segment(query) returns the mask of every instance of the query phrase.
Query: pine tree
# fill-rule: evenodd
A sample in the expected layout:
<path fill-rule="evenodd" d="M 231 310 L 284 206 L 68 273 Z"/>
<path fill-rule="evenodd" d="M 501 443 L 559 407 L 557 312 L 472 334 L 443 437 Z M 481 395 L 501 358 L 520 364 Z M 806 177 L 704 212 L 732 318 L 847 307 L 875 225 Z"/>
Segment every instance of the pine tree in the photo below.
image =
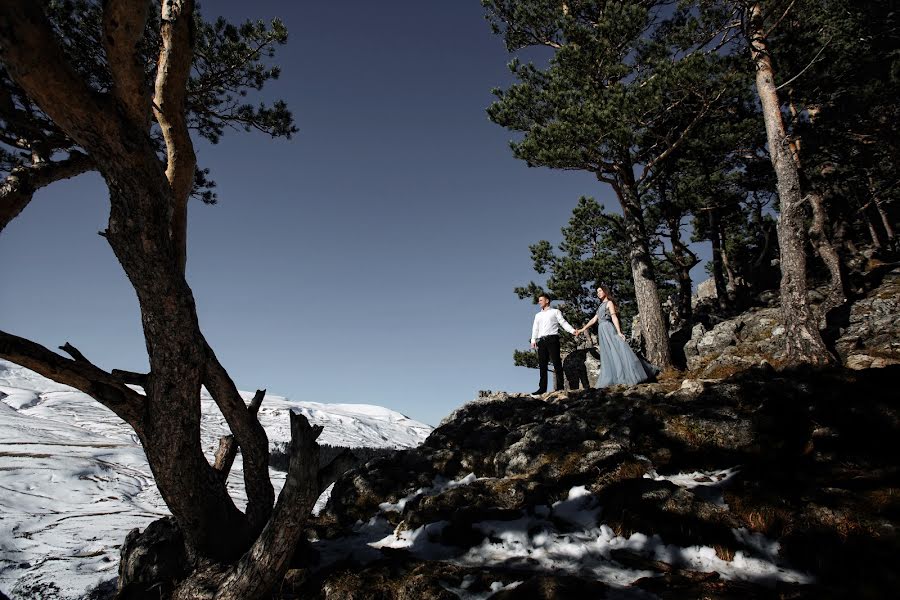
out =
<path fill-rule="evenodd" d="M 563 239 L 556 250 L 546 239 L 529 246 L 534 269 L 538 274 L 548 275 L 543 285 L 534 282 L 515 288 L 515 292 L 520 299 L 530 299 L 535 305 L 540 294 L 548 294 L 570 323 L 577 327 L 591 318 L 597 309 L 596 287 L 601 284 L 608 286 L 613 296 L 617 298 L 623 329 L 627 329 L 637 311 L 633 297 L 633 284 L 628 263 L 629 250 L 624 242 L 622 219 L 618 215 L 607 213 L 604 207 L 591 198 L 582 197 L 573 211 L 567 226 L 562 228 Z M 514 363 L 518 366 L 537 367 L 535 352 L 515 350 Z M 578 346 L 578 340 L 565 336 L 561 341 L 562 352 L 570 352 Z"/>
<path fill-rule="evenodd" d="M 270 44 L 286 37 L 283 27 L 248 24 L 237 29 L 220 22 L 209 27 L 197 24 L 192 0 L 167 0 L 157 5 L 141 0 L 47 4 L 30 0 L 9 0 L 0 4 L 0 59 L 3 65 L 3 141 L 9 146 L 4 157 L 14 179 L 22 168 L 32 178 L 48 163 L 53 175 L 16 190 L 4 189 L 4 205 L 17 193 L 27 196 L 35 187 L 72 174 L 72 160 L 83 160 L 103 177 L 109 191 L 110 211 L 106 239 L 137 294 L 150 367 L 149 374 L 100 369 L 69 343 L 61 348 L 70 359 L 26 339 L 0 331 L 0 356 L 90 395 L 128 423 L 141 442 L 161 494 L 183 535 L 188 574 L 182 581 L 143 582 L 155 598 L 169 585 L 177 598 L 252 599 L 266 597 L 286 568 L 303 531 L 302 526 L 319 494 L 340 471 L 336 464 L 319 471 L 317 437 L 322 429 L 291 413 L 291 456 L 286 481 L 276 504 L 268 469 L 269 451 L 266 433 L 256 417 L 265 392 L 260 390 L 248 408 L 202 333 L 192 293 L 184 274 L 187 199 L 198 182 L 191 131 L 215 140 L 230 125 L 261 129 L 278 136 L 294 131 L 286 106 L 243 108 L 237 101 L 246 89 L 256 89 L 277 73 L 260 62 Z M 207 461 L 200 443 L 200 388 L 205 385 L 234 434 L 223 439 L 213 465 Z M 242 455 L 247 508 L 239 511 L 225 484 L 239 447 Z M 17 210 L 3 210 L 4 220 L 13 218 Z M 21 146 L 11 136 L 27 133 Z M 58 9 L 74 19 L 59 19 Z"/>
<path fill-rule="evenodd" d="M 634 287 L 649 359 L 663 368 L 671 364 L 666 325 L 661 305 L 645 215 L 645 197 L 653 187 L 667 159 L 720 104 L 721 99 L 734 84 L 725 63 L 687 10 L 673 9 L 670 2 L 618 2 L 592 1 L 569 3 L 544 0 L 484 0 L 493 30 L 503 37 L 510 52 L 550 50 L 545 66 L 513 60 L 510 67 L 518 82 L 506 90 L 495 90 L 497 99 L 487 112 L 494 122 L 525 135 L 511 144 L 515 156 L 534 166 L 587 171 L 614 189 L 622 210 Z"/>

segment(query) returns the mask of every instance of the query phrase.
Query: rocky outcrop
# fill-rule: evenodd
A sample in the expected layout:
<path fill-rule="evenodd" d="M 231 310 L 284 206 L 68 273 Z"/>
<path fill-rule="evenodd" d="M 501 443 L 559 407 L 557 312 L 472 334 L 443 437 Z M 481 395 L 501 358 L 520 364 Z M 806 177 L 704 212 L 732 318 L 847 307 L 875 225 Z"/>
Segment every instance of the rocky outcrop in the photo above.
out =
<path fill-rule="evenodd" d="M 829 312 L 823 322 L 826 341 L 843 365 L 851 370 L 900 364 L 900 267 L 871 275 L 877 283 L 863 296 Z M 699 323 L 693 326 L 690 339 L 683 347 L 687 369 L 695 375 L 703 378 L 718 377 L 734 373 L 751 366 L 766 363 L 778 364 L 783 358 L 784 340 L 784 329 L 780 324 L 780 309 L 776 306 L 752 309 L 733 318 L 710 325 Z M 827 300 L 825 291 L 818 289 L 810 292 L 811 300 L 818 306 Z"/>
<path fill-rule="evenodd" d="M 318 556 L 317 567 L 299 560 L 290 578 L 292 593 L 322 598 L 602 598 L 613 591 L 621 597 L 646 597 L 647 592 L 666 598 L 725 597 L 819 597 L 830 594 L 870 595 L 896 588 L 900 580 L 890 565 L 900 546 L 895 527 L 900 516 L 899 470 L 893 458 L 900 449 L 900 408 L 895 398 L 884 393 L 900 374 L 900 367 L 854 371 L 844 369 L 776 371 L 765 364 L 725 379 L 701 379 L 552 394 L 540 399 L 497 392 L 465 405 L 444 420 L 421 447 L 376 459 L 338 480 L 327 508 L 315 522 L 307 557 Z"/>
<path fill-rule="evenodd" d="M 784 329 L 780 324 L 780 310 L 776 308 L 757 308 L 743 313 L 735 318 L 723 321 L 710 328 L 700 323 L 693 326 L 690 340 L 683 346 L 687 369 L 705 378 L 722 376 L 765 362 L 776 362 L 782 357 L 784 345 Z"/>
<path fill-rule="evenodd" d="M 852 369 L 880 367 L 892 364 L 900 364 L 900 269 L 894 269 L 884 275 L 880 284 L 863 298 L 846 307 L 837 310 L 830 320 L 832 337 L 836 337 L 834 347 L 844 365 Z"/>

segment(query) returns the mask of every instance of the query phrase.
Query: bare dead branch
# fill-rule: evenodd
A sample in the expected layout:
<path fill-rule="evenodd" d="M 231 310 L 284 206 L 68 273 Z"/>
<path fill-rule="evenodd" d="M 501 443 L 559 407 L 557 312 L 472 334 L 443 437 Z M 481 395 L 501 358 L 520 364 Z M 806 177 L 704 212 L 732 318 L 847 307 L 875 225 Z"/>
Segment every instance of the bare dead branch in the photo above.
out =
<path fill-rule="evenodd" d="M 132 390 L 108 373 L 92 364 L 79 351 L 67 343 L 65 347 L 80 359 L 76 360 L 65 358 L 34 342 L 5 332 L 0 330 L 0 357 L 32 370 L 56 382 L 73 387 L 89 395 L 108 408 L 125 421 L 141 436 L 143 429 L 143 420 L 142 415 L 145 399 L 142 395 Z"/>
<path fill-rule="evenodd" d="M 287 567 L 287 562 L 303 533 L 303 527 L 319 495 L 318 474 L 319 449 L 316 440 L 322 430 L 322 426 L 311 426 L 304 416 L 290 411 L 291 434 L 290 463 L 286 481 L 271 517 L 259 537 L 225 578 L 218 590 L 216 597 L 221 600 L 237 600 L 262 596 L 282 577 Z"/>
<path fill-rule="evenodd" d="M 110 374 L 119 381 L 126 384 L 136 385 L 145 388 L 148 386 L 150 377 L 149 374 L 140 373 L 116 369 L 113 369 Z"/>
<path fill-rule="evenodd" d="M 79 350 L 68 342 L 58 348 L 71 356 L 74 360 L 80 363 L 92 364 Z"/>
<path fill-rule="evenodd" d="M 819 57 L 824 51 L 833 38 L 829 38 L 818 52 L 808 64 L 800 71 L 795 75 L 775 88 L 776 92 L 780 90 L 784 87 L 789 85 L 800 77 L 817 61 Z"/>
<path fill-rule="evenodd" d="M 102 25 L 103 29 L 103 41 L 109 67 L 113 81 L 113 93 L 125 109 L 125 113 L 132 122 L 144 131 L 150 127 L 150 90 L 145 77 L 144 67 L 141 63 L 138 46 L 143 37 L 145 24 L 149 15 L 149 2 L 145 0 L 107 0 L 104 5 Z"/>
<path fill-rule="evenodd" d="M 244 467 L 243 474 L 248 501 L 246 514 L 252 530 L 255 533 L 261 530 L 270 517 L 275 497 L 268 470 L 269 459 L 268 436 L 256 417 L 256 413 L 265 394 L 265 390 L 259 390 L 251 403 L 252 413 L 245 404 L 229 374 L 221 364 L 207 343 L 204 383 L 226 420 L 243 455 Z"/>
<path fill-rule="evenodd" d="M 228 435 L 220 438 L 220 444 L 215 455 L 213 468 L 217 470 L 223 479 L 227 478 L 237 453 L 238 443 L 234 435 Z M 258 390 L 247 409 L 248 413 L 255 418 L 265 395 L 266 390 Z"/>
<path fill-rule="evenodd" d="M 783 13 L 769 29 L 765 33 L 764 35 L 767 39 L 772 33 L 781 23 L 787 16 L 790 12 L 797 0 L 792 0 L 788 6 Z"/>
<path fill-rule="evenodd" d="M 354 467 L 357 461 L 350 450 L 346 449 L 340 453 L 326 466 L 319 470 L 318 477 L 318 481 L 319 493 L 323 492 L 344 473 Z"/>
<path fill-rule="evenodd" d="M 219 446 L 215 454 L 213 468 L 220 473 L 223 479 L 227 478 L 236 456 L 237 443 L 236 443 L 233 435 L 227 435 L 220 438 L 219 442 Z"/>

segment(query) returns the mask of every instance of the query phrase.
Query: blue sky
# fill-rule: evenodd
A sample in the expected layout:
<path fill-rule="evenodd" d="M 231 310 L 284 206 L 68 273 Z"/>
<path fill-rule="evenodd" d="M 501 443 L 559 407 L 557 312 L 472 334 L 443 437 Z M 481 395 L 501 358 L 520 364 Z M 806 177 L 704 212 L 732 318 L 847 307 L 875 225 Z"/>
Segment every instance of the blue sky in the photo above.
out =
<path fill-rule="evenodd" d="M 531 270 L 528 245 L 544 238 L 556 242 L 580 195 L 593 196 L 611 208 L 617 205 L 610 189 L 587 174 L 526 168 L 507 148 L 513 134 L 489 122 L 485 110 L 491 100 L 490 88 L 509 85 L 508 56 L 501 40 L 490 33 L 478 0 L 396 0 L 380 2 L 355 0 L 337 3 L 205 2 L 205 17 L 225 16 L 231 20 L 282 18 L 291 36 L 275 57 L 283 76 L 268 86 L 262 98 L 287 100 L 300 131 L 292 141 L 271 140 L 261 134 L 229 133 L 218 146 L 197 143 L 198 158 L 218 183 L 219 205 L 191 204 L 187 268 L 203 330 L 241 390 L 263 389 L 298 400 L 381 404 L 433 425 L 482 389 L 530 392 L 536 387 L 537 373 L 512 366 L 512 349 L 527 347 L 534 306 L 515 297 L 513 288 L 537 277 Z M 140 370 L 147 364 L 135 295 L 99 230 L 104 229 L 109 211 L 105 187 L 97 175 L 87 175 L 44 189 L 0 237 L 0 328 L 55 348 L 68 340 L 101 367 Z"/>

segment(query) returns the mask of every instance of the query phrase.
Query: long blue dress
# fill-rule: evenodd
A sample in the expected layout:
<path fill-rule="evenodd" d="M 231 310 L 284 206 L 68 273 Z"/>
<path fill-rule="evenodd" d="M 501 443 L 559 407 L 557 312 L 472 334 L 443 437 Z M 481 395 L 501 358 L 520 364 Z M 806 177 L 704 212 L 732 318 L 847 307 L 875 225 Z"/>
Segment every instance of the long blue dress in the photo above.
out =
<path fill-rule="evenodd" d="M 659 369 L 636 355 L 626 341 L 620 338 L 612 322 L 608 307 L 608 301 L 603 301 L 597 311 L 598 337 L 598 347 L 601 361 L 600 372 L 597 384 L 598 389 L 612 385 L 623 384 L 633 385 L 646 381 L 659 373 Z"/>

